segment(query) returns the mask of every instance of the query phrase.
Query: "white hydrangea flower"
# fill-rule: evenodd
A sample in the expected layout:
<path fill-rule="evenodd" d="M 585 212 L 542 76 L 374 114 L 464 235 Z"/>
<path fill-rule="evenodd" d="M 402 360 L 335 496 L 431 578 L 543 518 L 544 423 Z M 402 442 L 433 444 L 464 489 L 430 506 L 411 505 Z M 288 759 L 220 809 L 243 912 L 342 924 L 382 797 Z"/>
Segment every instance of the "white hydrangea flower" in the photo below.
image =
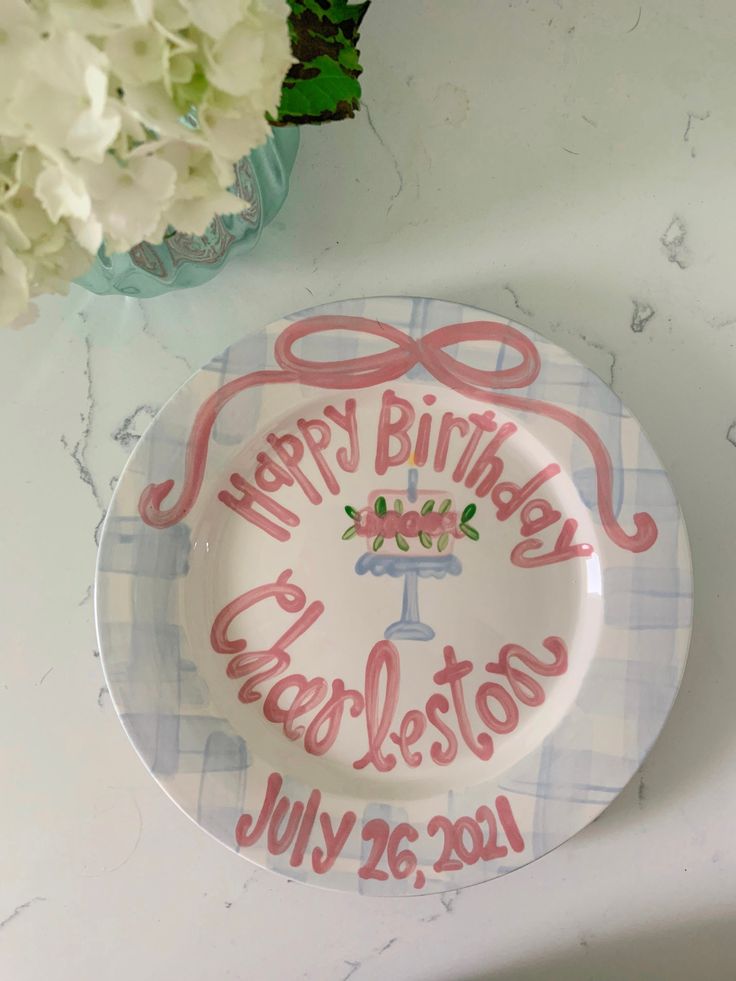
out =
<path fill-rule="evenodd" d="M 277 24 L 283 24 L 283 16 L 278 17 L 273 10 L 261 4 L 254 4 L 251 13 L 215 42 L 205 38 L 202 43 L 206 61 L 208 80 L 221 91 L 234 96 L 249 96 L 253 110 L 274 113 L 278 108 L 283 78 L 293 62 L 287 30 L 274 30 Z"/>
<path fill-rule="evenodd" d="M 29 143 L 44 147 L 64 149 L 73 156 L 95 161 L 101 160 L 120 129 L 120 113 L 107 96 L 107 60 L 100 50 L 80 35 L 68 32 L 61 34 L 52 34 L 36 43 L 29 51 L 28 58 L 10 96 L 8 113 L 16 128 L 16 135 L 21 134 Z"/>
<path fill-rule="evenodd" d="M 212 84 L 229 94 L 236 96 L 249 94 L 260 86 L 263 72 L 264 39 L 261 32 L 252 30 L 247 23 L 242 22 L 233 27 L 225 36 L 215 42 L 205 42 L 204 47 L 207 63 L 207 75 Z"/>
<path fill-rule="evenodd" d="M 175 166 L 163 159 L 150 155 L 131 158 L 124 167 L 109 156 L 100 166 L 86 166 L 86 180 L 92 198 L 94 211 L 104 230 L 106 248 L 110 252 L 126 251 L 148 237 L 158 226 L 162 213 L 173 198 L 177 175 Z"/>
<path fill-rule="evenodd" d="M 56 226 L 55 234 L 44 241 L 35 245 L 30 253 L 21 255 L 28 265 L 31 295 L 47 292 L 67 294 L 71 281 L 86 272 L 92 262 L 93 256 L 75 241 L 65 223 Z"/>
<path fill-rule="evenodd" d="M 0 244 L 0 324 L 10 323 L 23 314 L 30 299 L 30 295 L 27 272 L 24 264 L 7 244 Z"/>
<path fill-rule="evenodd" d="M 221 91 L 234 96 L 248 96 L 253 112 L 276 113 L 281 97 L 281 86 L 284 76 L 293 63 L 288 33 L 272 31 L 272 15 L 258 12 L 238 24 L 224 37 L 217 41 L 203 40 L 202 46 L 205 54 L 208 81 Z"/>
<path fill-rule="evenodd" d="M 177 178 L 175 197 L 162 217 L 163 232 L 169 225 L 182 232 L 201 236 L 216 214 L 229 214 L 241 211 L 248 205 L 241 198 L 222 187 L 210 153 L 205 149 L 180 142 L 169 144 L 162 152 L 162 156 L 176 168 Z M 229 175 L 232 182 L 232 168 Z"/>
<path fill-rule="evenodd" d="M 40 38 L 42 31 L 42 23 L 40 17 L 22 0 L 2 0 L 2 10 L 0 14 L 0 92 L 7 93 L 13 88 L 23 67 L 28 51 Z M 0 131 L 7 130 L 3 125 L 4 114 L 3 99 L 0 98 Z"/>
<path fill-rule="evenodd" d="M 153 17 L 153 0 L 48 0 L 48 12 L 53 23 L 61 28 L 93 36 L 106 36 L 122 28 L 127 28 L 147 23 Z"/>
<path fill-rule="evenodd" d="M 231 163 L 236 161 L 266 140 L 270 132 L 270 127 L 264 115 L 254 112 L 246 99 L 237 100 L 226 96 L 212 95 L 207 98 L 199 114 L 200 128 L 213 154 Z"/>
<path fill-rule="evenodd" d="M 17 252 L 25 251 L 31 248 L 31 241 L 24 233 L 11 212 L 6 209 L 0 209 L 0 242 L 8 246 Z"/>
<path fill-rule="evenodd" d="M 66 218 L 77 242 L 92 255 L 96 254 L 103 240 L 103 231 L 102 224 L 92 211 L 92 200 L 86 183 L 81 173 L 66 160 L 62 158 L 56 161 L 46 160 L 35 181 L 34 192 L 52 222 L 58 223 L 62 218 Z"/>
<path fill-rule="evenodd" d="M 126 90 L 126 102 L 129 107 L 149 130 L 155 133 L 162 139 L 184 139 L 190 142 L 205 143 L 202 134 L 187 129 L 182 122 L 182 113 L 173 102 L 162 83 L 155 82 L 147 85 L 135 86 Z"/>
<path fill-rule="evenodd" d="M 87 219 L 81 219 L 73 217 L 68 218 L 69 226 L 78 244 L 92 256 L 96 255 L 104 240 L 104 232 L 102 223 L 92 212 Z"/>
<path fill-rule="evenodd" d="M 10 161 L 2 161 L 0 158 L 0 208 L 4 203 L 17 189 L 17 179 L 15 173 L 15 167 L 11 165 Z"/>
<path fill-rule="evenodd" d="M 114 32 L 105 42 L 105 51 L 110 61 L 112 70 L 117 77 L 125 84 L 139 85 L 157 81 L 163 77 L 167 46 L 164 38 L 160 33 L 153 31 L 147 25 Z"/>
<path fill-rule="evenodd" d="M 24 236 L 28 243 L 24 250 L 41 246 L 55 234 L 55 224 L 50 218 L 30 187 L 23 185 L 6 203 L 5 207 L 6 215 L 6 222 L 11 221 L 18 232 Z"/>
<path fill-rule="evenodd" d="M 228 32 L 248 13 L 252 0 L 180 0 L 181 4 L 186 11 L 195 27 L 216 39 L 223 37 Z"/>
<path fill-rule="evenodd" d="M 154 17 L 157 23 L 161 25 L 169 31 L 176 32 L 184 29 L 190 25 L 190 17 L 188 12 L 179 0 L 154 0 Z"/>
<path fill-rule="evenodd" d="M 34 189 L 36 196 L 53 222 L 58 222 L 61 217 L 71 217 L 84 221 L 90 217 L 92 205 L 91 198 L 84 180 L 81 175 L 74 170 L 72 166 L 62 160 L 55 161 L 47 160 L 44 165 L 35 182 Z"/>
<path fill-rule="evenodd" d="M 289 9 L 284 0 L 0 0 L 0 325 L 17 319 L 31 296 L 44 291 L 66 291 L 70 281 L 86 270 L 103 241 L 108 252 L 125 251 L 143 240 L 160 241 L 170 225 L 187 234 L 201 234 L 215 215 L 241 211 L 246 204 L 227 190 L 233 179 L 233 164 L 269 137 L 268 115 L 277 111 L 284 76 L 292 62 L 287 23 Z"/>
<path fill-rule="evenodd" d="M 167 48 L 165 53 L 163 83 L 167 95 L 172 99 L 174 92 L 174 86 L 180 86 L 191 82 L 195 74 L 197 64 L 190 54 L 183 52 L 177 52 L 173 53 Z"/>

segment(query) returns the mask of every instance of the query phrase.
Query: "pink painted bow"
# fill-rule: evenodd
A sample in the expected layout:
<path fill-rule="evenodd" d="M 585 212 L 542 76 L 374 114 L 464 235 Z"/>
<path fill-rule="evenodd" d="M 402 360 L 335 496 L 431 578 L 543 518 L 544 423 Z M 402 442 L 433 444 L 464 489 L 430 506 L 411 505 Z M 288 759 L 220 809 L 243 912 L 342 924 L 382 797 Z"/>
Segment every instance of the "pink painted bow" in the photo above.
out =
<path fill-rule="evenodd" d="M 161 506 L 175 485 L 172 479 L 148 486 L 140 496 L 139 512 L 144 522 L 155 528 L 166 528 L 183 519 L 195 504 L 204 476 L 210 434 L 220 411 L 237 394 L 254 386 L 297 382 L 325 389 L 365 389 L 403 377 L 414 366 L 421 363 L 435 379 L 467 398 L 542 416 L 560 422 L 583 441 L 591 455 L 596 472 L 598 508 L 603 528 L 610 539 L 622 549 L 642 553 L 653 545 L 657 536 L 657 525 L 647 512 L 633 514 L 635 532 L 629 535 L 616 520 L 612 507 L 613 470 L 610 456 L 599 436 L 588 423 L 566 408 L 506 392 L 530 385 L 538 376 L 540 366 L 539 353 L 531 340 L 515 328 L 497 322 L 476 321 L 446 325 L 415 339 L 394 326 L 365 318 L 327 315 L 306 318 L 286 326 L 275 342 L 274 352 L 279 368 L 256 371 L 230 381 L 205 400 L 197 413 L 187 446 L 184 481 L 178 500 L 166 510 Z M 394 345 L 386 351 L 344 360 L 323 362 L 303 359 L 294 353 L 294 344 L 305 337 L 337 330 L 376 336 Z M 498 371 L 487 371 L 471 367 L 447 353 L 446 348 L 465 342 L 488 341 L 513 348 L 522 358 L 517 365 Z"/>

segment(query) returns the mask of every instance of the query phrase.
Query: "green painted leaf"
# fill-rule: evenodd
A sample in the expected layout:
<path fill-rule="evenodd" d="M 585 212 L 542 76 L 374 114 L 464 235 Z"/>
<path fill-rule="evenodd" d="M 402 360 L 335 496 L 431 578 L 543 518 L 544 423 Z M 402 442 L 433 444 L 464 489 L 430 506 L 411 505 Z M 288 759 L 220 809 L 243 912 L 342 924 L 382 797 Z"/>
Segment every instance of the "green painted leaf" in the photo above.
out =
<path fill-rule="evenodd" d="M 357 48 L 360 25 L 370 2 L 350 3 L 346 0 L 289 0 L 290 9 L 289 28 L 293 56 L 297 59 L 285 79 L 276 124 L 293 124 L 314 123 L 352 117 L 360 104 L 361 90 L 358 80 L 361 70 Z"/>
<path fill-rule="evenodd" d="M 432 549 L 432 540 L 430 536 L 424 531 L 420 531 L 418 536 L 420 541 L 424 548 L 428 549 Z"/>
<path fill-rule="evenodd" d="M 451 505 L 451 499 L 447 498 L 443 500 L 438 509 L 439 513 L 446 513 L 450 509 Z"/>
<path fill-rule="evenodd" d="M 424 504 L 421 509 L 421 514 L 425 515 L 429 513 L 433 510 L 435 503 L 434 499 L 428 499 Z"/>
<path fill-rule="evenodd" d="M 404 510 L 403 502 L 399 499 L 394 500 L 394 511 L 399 514 L 402 514 Z"/>
<path fill-rule="evenodd" d="M 341 536 L 343 540 L 348 540 L 352 538 L 357 534 L 357 530 L 355 526 L 351 524 Z"/>
<path fill-rule="evenodd" d="M 387 512 L 387 505 L 386 500 L 384 496 L 380 496 L 375 499 L 374 506 L 375 513 L 379 516 L 384 516 Z"/>
<path fill-rule="evenodd" d="M 409 551 L 409 545 L 405 537 L 398 532 L 395 536 L 396 543 L 399 549 L 403 551 Z"/>
<path fill-rule="evenodd" d="M 345 512 L 353 519 L 358 520 L 360 516 L 358 511 L 350 505 L 345 505 Z"/>
<path fill-rule="evenodd" d="M 470 521 L 477 511 L 477 506 L 473 503 L 469 503 L 464 509 L 461 516 L 461 521 L 466 522 Z"/>
<path fill-rule="evenodd" d="M 372 546 L 373 551 L 376 552 L 380 549 L 384 542 L 384 537 L 379 535 L 374 538 Z"/>
<path fill-rule="evenodd" d="M 477 541 L 479 538 L 479 532 L 472 526 L 462 522 L 459 527 L 460 527 L 460 531 L 472 540 Z"/>
<path fill-rule="evenodd" d="M 449 542 L 449 533 L 443 533 L 439 538 L 437 544 L 438 551 L 441 552 L 445 550 Z"/>

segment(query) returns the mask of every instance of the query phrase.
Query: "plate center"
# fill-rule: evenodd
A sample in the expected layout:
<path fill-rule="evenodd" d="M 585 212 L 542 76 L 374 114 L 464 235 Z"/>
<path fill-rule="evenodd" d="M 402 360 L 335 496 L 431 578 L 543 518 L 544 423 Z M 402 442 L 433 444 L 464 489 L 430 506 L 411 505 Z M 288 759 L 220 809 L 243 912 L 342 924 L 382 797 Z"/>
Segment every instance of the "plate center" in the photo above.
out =
<path fill-rule="evenodd" d="M 282 773 L 338 794 L 363 799 L 415 799 L 491 780 L 538 746 L 571 707 L 594 650 L 603 612 L 595 526 L 561 460 L 566 458 L 559 431 L 542 419 L 523 420 L 427 383 L 398 382 L 379 390 L 306 396 L 283 385 L 269 423 L 233 456 L 196 520 L 190 568 L 178 596 L 192 657 L 218 711 L 247 743 L 250 752 Z"/>

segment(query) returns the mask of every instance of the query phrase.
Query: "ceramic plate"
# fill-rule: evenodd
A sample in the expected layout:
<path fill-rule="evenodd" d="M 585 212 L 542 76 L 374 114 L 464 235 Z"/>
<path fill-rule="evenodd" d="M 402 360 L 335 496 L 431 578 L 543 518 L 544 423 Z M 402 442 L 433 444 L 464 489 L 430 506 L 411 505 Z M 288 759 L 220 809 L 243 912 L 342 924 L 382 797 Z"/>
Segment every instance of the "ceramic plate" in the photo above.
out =
<path fill-rule="evenodd" d="M 691 623 L 691 567 L 684 523 L 667 477 L 643 431 L 610 389 L 572 356 L 526 328 L 486 312 L 446 302 L 401 297 L 346 301 L 301 312 L 241 340 L 192 377 L 163 408 L 134 451 L 115 491 L 101 540 L 96 585 L 97 626 L 105 674 L 121 722 L 148 769 L 177 804 L 203 828 L 254 863 L 307 883 L 384 896 L 455 889 L 504 874 L 544 854 L 585 826 L 609 804 L 639 766 L 665 721 L 684 670 Z"/>

